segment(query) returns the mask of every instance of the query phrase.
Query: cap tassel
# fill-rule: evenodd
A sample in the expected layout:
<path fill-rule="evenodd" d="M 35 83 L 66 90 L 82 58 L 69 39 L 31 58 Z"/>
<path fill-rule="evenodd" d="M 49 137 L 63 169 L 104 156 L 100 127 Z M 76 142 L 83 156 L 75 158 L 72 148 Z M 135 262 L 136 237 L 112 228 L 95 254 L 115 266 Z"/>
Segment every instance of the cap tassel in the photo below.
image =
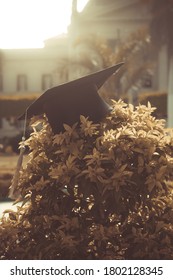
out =
<path fill-rule="evenodd" d="M 24 153 L 25 151 L 25 143 L 26 137 L 25 139 L 26 129 L 27 115 L 27 111 L 26 109 L 24 124 L 24 129 L 23 133 L 22 140 L 20 147 L 19 146 L 20 152 L 19 157 L 17 163 L 17 164 L 12 181 L 10 188 L 9 195 L 7 196 L 11 199 L 15 199 L 19 198 L 20 194 L 18 190 L 17 189 L 18 184 L 20 176 L 20 171 L 22 166 Z"/>

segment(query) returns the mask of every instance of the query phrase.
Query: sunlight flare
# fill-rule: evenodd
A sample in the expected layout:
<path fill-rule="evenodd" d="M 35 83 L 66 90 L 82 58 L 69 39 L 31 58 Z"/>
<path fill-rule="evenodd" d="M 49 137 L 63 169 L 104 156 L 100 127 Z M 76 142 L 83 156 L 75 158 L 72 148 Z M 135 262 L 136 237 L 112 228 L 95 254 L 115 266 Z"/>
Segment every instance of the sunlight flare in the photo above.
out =
<path fill-rule="evenodd" d="M 61 1 L 53 0 L 0 0 L 1 15 L 0 20 L 0 48 L 28 48 L 43 47 L 45 39 L 56 36 L 60 34 L 67 33 L 68 27 L 70 23 L 71 16 L 71 12 L 72 0 L 65 0 Z M 82 10 L 88 1 L 84 0 L 79 0 L 77 5 L 79 13 Z"/>

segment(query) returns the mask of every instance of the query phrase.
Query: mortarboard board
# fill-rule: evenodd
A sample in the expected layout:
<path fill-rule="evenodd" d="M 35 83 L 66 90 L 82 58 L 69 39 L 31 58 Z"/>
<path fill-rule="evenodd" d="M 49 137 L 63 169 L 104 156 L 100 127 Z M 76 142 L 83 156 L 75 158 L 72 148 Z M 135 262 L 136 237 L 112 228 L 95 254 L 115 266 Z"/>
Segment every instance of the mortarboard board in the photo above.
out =
<path fill-rule="evenodd" d="M 80 114 L 88 118 L 94 122 L 99 122 L 112 108 L 99 96 L 98 91 L 108 78 L 118 70 L 123 63 L 120 63 L 113 66 L 80 78 L 57 86 L 49 89 L 46 91 L 35 101 L 27 108 L 25 113 L 19 117 L 19 120 L 25 119 L 26 116 L 28 119 L 34 116 L 43 114 L 45 113 L 52 129 L 55 134 L 60 132 L 64 130 L 63 124 L 73 125 L 75 123 L 79 121 Z"/>

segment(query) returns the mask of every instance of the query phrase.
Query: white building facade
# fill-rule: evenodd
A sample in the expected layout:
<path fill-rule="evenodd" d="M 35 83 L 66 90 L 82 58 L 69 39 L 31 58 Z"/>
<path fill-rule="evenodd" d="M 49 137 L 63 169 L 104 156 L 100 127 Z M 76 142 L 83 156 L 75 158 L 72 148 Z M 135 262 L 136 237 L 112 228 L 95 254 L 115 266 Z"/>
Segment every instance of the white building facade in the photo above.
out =
<path fill-rule="evenodd" d="M 0 74 L 1 78 L 0 91 L 0 95 L 13 95 L 17 93 L 25 94 L 30 93 L 41 93 L 46 89 L 52 86 L 62 82 L 58 74 L 58 67 L 60 66 L 61 60 L 64 56 L 67 56 L 68 50 L 67 38 L 59 38 L 55 40 L 58 44 L 47 46 L 43 48 L 39 49 L 4 49 L 0 51 L 1 59 L 1 72 Z"/>

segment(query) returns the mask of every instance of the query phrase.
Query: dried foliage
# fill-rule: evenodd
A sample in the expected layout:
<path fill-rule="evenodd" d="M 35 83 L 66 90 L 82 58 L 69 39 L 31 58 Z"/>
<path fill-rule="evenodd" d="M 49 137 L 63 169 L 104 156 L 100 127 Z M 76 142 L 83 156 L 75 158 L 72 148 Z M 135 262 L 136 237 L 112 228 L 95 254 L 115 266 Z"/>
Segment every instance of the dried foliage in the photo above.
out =
<path fill-rule="evenodd" d="M 107 41 L 105 39 L 92 34 L 91 34 L 87 36 L 80 36 L 76 39 L 74 43 L 74 47 L 78 47 L 78 46 L 82 45 L 86 46 L 92 50 L 97 54 L 100 56 L 102 63 L 102 68 L 105 67 L 105 68 L 110 66 L 113 62 L 114 64 L 116 60 L 115 61 L 113 52 L 112 48 L 109 45 Z M 91 55 L 88 53 L 86 53 L 85 57 L 88 56 L 88 60 L 91 60 Z M 84 55 L 84 52 L 83 54 L 80 55 Z M 99 65 L 98 65 L 99 67 L 101 66 Z"/>
<path fill-rule="evenodd" d="M 143 86 L 144 78 L 147 76 L 152 77 L 155 71 L 156 63 L 156 56 L 155 51 L 151 42 L 150 34 L 149 33 L 148 28 L 142 28 L 132 33 L 131 33 L 126 41 L 119 42 L 119 44 L 115 54 L 112 55 L 112 61 L 124 61 L 125 63 L 124 67 L 122 68 L 121 72 L 117 73 L 114 78 L 115 82 L 120 94 L 125 93 L 132 91 L 138 93 Z"/>
<path fill-rule="evenodd" d="M 154 116 L 156 116 L 158 118 L 162 118 L 166 119 L 167 117 L 167 102 L 168 104 L 167 96 L 167 92 L 163 91 L 154 91 L 152 92 L 145 92 L 138 95 L 138 103 L 146 105 L 148 101 L 149 102 L 153 105 L 152 106 L 156 107 L 156 111 L 154 112 Z"/>
<path fill-rule="evenodd" d="M 37 122 L 33 123 L 34 131 L 27 143 L 30 148 L 30 160 L 25 168 L 21 173 L 20 181 L 18 187 L 22 195 L 23 206 L 18 207 L 17 212 L 7 211 L 1 220 L 0 231 L 0 259 L 173 259 L 173 138 L 164 129 L 164 121 L 155 119 L 152 115 L 153 109 L 148 103 L 148 106 L 141 105 L 135 108 L 131 105 L 126 104 L 121 100 L 113 103 L 113 111 L 100 124 L 94 124 L 85 117 L 80 116 L 80 123 L 72 126 L 64 125 L 65 132 L 54 136 L 46 119 L 42 119 L 42 128 L 38 133 L 36 129 Z"/>

